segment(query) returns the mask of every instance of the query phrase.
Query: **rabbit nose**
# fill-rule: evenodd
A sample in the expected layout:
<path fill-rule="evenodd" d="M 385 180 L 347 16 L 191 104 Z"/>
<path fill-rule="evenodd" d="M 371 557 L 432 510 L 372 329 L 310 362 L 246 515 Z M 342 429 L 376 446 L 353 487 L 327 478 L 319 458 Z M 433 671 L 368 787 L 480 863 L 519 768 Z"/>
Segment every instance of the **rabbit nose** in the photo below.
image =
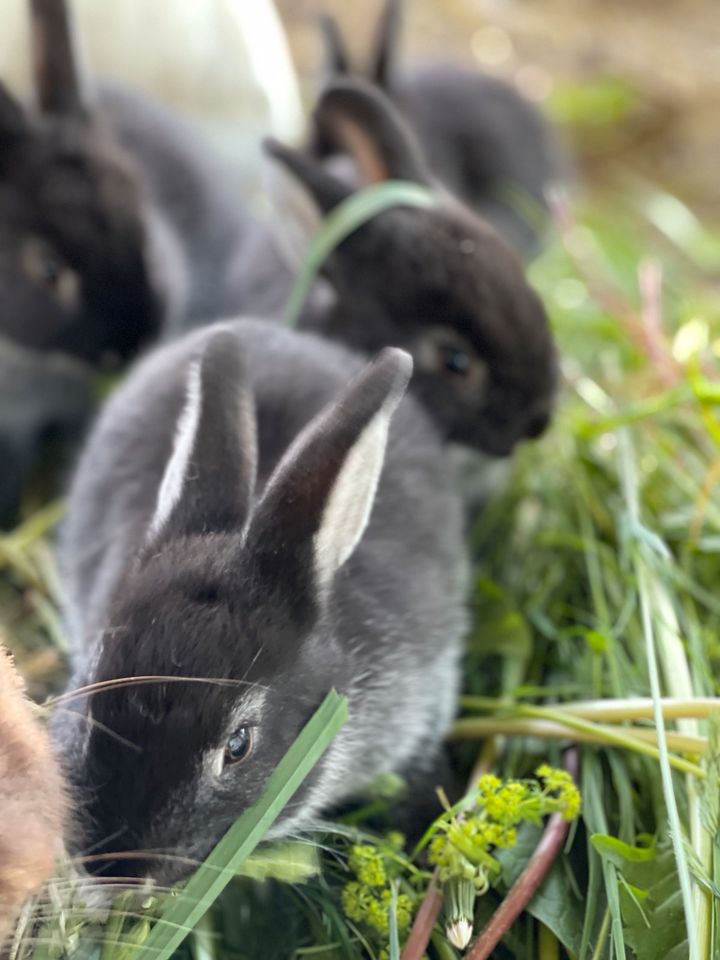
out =
<path fill-rule="evenodd" d="M 550 418 L 549 414 L 545 413 L 535 415 L 530 419 L 526 426 L 525 433 L 525 437 L 529 439 L 533 439 L 538 437 L 544 433 L 549 424 Z"/>

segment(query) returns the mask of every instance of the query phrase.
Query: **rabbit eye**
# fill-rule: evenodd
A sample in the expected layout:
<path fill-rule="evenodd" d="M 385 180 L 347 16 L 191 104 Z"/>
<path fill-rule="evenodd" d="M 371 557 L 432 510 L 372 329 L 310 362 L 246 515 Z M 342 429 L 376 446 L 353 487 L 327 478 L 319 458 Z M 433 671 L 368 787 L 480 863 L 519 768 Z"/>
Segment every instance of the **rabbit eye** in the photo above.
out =
<path fill-rule="evenodd" d="M 22 247 L 22 264 L 27 277 L 36 284 L 42 287 L 53 295 L 66 310 L 74 310 L 78 306 L 80 294 L 79 278 L 75 272 L 64 264 L 47 243 L 38 238 L 28 238 Z"/>
<path fill-rule="evenodd" d="M 445 370 L 453 374 L 460 376 L 467 376 L 470 370 L 471 362 L 469 355 L 464 351 L 455 347 L 449 346 L 440 348 L 440 360 Z"/>
<path fill-rule="evenodd" d="M 251 754 L 253 743 L 252 728 L 248 726 L 243 726 L 235 730 L 226 743 L 224 754 L 224 766 L 237 764 L 247 758 Z"/>

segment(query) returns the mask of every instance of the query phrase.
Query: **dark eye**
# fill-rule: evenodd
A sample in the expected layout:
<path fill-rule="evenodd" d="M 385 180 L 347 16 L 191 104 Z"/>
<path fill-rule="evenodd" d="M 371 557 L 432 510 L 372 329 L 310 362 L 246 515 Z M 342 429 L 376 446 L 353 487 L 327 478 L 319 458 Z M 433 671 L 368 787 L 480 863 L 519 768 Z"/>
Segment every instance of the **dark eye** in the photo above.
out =
<path fill-rule="evenodd" d="M 470 370 L 471 362 L 469 355 L 464 351 L 456 347 L 448 346 L 443 346 L 439 348 L 440 350 L 440 359 L 445 370 L 453 374 L 460 376 L 467 376 Z"/>
<path fill-rule="evenodd" d="M 243 726 L 234 731 L 226 743 L 224 755 L 224 765 L 236 764 L 242 761 L 248 757 L 252 750 L 252 744 L 253 740 L 251 727 Z"/>
<path fill-rule="evenodd" d="M 54 288 L 59 285 L 62 274 L 63 268 L 59 261 L 47 250 L 42 250 L 39 255 L 38 260 L 38 268 L 39 280 L 48 287 Z"/>

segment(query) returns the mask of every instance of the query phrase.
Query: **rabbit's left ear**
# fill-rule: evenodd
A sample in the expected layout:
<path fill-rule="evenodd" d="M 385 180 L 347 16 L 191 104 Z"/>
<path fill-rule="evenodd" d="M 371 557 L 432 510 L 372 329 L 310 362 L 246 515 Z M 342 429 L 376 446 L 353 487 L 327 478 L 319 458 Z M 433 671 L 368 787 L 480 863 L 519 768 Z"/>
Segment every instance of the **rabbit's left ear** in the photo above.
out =
<path fill-rule="evenodd" d="M 39 108 L 44 113 L 85 117 L 88 112 L 88 101 L 84 78 L 80 65 L 74 26 L 66 0 L 31 0 L 31 32 L 35 90 Z"/>
<path fill-rule="evenodd" d="M 245 545 L 247 556 L 262 590 L 297 602 L 302 609 L 318 609 L 337 571 L 353 553 L 368 523 L 383 465 L 390 421 L 407 387 L 412 369 L 411 357 L 399 349 L 387 348 L 347 387 L 341 396 L 317 415 L 295 440 L 268 481 L 264 494 L 250 520 Z"/>

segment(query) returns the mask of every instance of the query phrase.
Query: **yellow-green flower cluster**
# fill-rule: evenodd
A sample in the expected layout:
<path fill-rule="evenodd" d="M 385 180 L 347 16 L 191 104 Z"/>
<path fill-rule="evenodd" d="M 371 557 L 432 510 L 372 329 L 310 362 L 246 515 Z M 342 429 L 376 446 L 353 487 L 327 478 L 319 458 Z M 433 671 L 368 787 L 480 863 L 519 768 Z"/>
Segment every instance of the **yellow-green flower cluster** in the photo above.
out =
<path fill-rule="evenodd" d="M 576 819 L 580 812 L 581 806 L 581 795 L 571 776 L 567 771 L 551 767 L 544 763 L 536 770 L 536 775 L 543 780 L 545 798 L 548 806 L 552 806 L 552 812 L 558 812 L 566 819 L 570 821 Z"/>
<path fill-rule="evenodd" d="M 558 812 L 568 819 L 574 819 L 580 811 L 580 793 L 567 772 L 544 765 L 536 771 L 543 783 L 533 780 L 502 780 L 493 774 L 486 774 L 481 777 L 471 803 L 458 814 L 447 815 L 439 825 L 440 829 L 429 845 L 429 860 L 439 868 L 441 881 L 446 882 L 451 878 L 472 879 L 478 893 L 485 892 L 493 878 L 500 873 L 500 865 L 492 854 L 492 850 L 512 848 L 517 840 L 517 827 L 523 822 L 537 823 L 550 813 Z"/>
<path fill-rule="evenodd" d="M 352 847 L 349 859 L 349 866 L 356 879 L 346 884 L 342 892 L 342 906 L 347 917 L 354 922 L 363 924 L 379 935 L 388 936 L 390 926 L 390 912 L 392 904 L 392 893 L 383 856 L 379 850 L 369 845 L 358 844 Z M 401 892 L 396 898 L 396 912 L 398 932 L 401 934 L 409 928 L 412 917 L 413 902 L 410 896 Z M 396 839 L 402 840 L 398 834 Z"/>

